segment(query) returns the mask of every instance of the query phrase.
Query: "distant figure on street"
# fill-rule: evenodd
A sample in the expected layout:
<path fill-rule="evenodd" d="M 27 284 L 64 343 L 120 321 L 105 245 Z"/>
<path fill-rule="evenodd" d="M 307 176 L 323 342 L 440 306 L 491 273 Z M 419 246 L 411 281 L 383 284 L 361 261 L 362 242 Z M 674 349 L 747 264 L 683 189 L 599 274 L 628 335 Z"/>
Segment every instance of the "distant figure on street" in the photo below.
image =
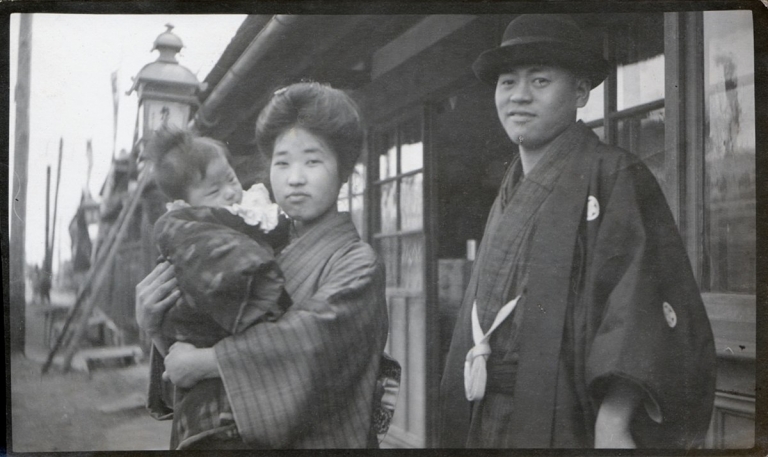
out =
<path fill-rule="evenodd" d="M 500 46 L 482 53 L 472 67 L 478 78 L 494 88 L 499 121 L 519 150 L 506 174 L 492 208 L 454 331 L 441 384 L 441 446 L 484 448 L 686 448 L 700 444 L 710 421 L 714 398 L 715 356 L 712 332 L 688 258 L 667 202 L 652 174 L 635 155 L 603 143 L 577 118 L 577 109 L 585 106 L 591 92 L 611 71 L 601 52 L 570 17 L 558 15 L 521 15 L 508 25 Z"/>
<path fill-rule="evenodd" d="M 35 265 L 32 278 L 33 284 L 34 301 L 42 305 L 50 305 L 50 293 L 52 286 L 51 274 L 45 271 L 45 269 L 40 269 L 38 265 Z"/>

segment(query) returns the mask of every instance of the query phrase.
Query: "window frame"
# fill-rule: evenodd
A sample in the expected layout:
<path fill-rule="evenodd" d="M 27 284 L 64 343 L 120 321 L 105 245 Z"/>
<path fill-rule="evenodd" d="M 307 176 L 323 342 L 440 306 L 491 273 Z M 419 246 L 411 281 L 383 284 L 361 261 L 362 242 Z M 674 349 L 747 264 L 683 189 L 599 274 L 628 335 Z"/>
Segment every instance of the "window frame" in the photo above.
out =
<path fill-rule="evenodd" d="M 702 284 L 706 251 L 705 226 L 706 222 L 705 201 L 704 118 L 705 114 L 704 85 L 703 11 L 689 12 L 665 12 L 664 18 L 665 92 L 663 100 L 656 100 L 620 111 L 616 110 L 617 90 L 616 70 L 611 72 L 604 82 L 604 117 L 585 123 L 590 128 L 603 127 L 605 142 L 615 145 L 618 139 L 618 124 L 620 120 L 663 107 L 665 111 L 665 181 L 662 188 L 685 244 L 696 280 Z M 702 298 L 713 328 L 717 355 L 721 357 L 755 361 L 756 356 L 756 333 L 755 328 L 756 294 L 709 292 L 700 287 Z M 613 40 L 605 39 L 605 54 L 609 61 L 616 51 L 612 48 Z"/>

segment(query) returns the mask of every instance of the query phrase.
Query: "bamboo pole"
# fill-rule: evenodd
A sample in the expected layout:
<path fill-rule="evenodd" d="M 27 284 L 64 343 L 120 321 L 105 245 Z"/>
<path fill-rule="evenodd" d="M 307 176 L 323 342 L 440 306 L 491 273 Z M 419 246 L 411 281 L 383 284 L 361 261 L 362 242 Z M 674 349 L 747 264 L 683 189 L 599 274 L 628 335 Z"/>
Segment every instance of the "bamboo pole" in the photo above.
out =
<path fill-rule="evenodd" d="M 46 169 L 46 201 L 45 224 L 45 251 L 42 270 L 44 274 L 50 274 L 50 261 L 49 257 L 50 247 L 50 193 L 51 169 L 49 164 Z"/>
<path fill-rule="evenodd" d="M 54 201 L 53 218 L 53 222 L 51 234 L 50 247 L 50 272 L 52 275 L 52 261 L 56 232 L 57 216 L 58 200 L 60 183 L 62 163 L 63 149 L 63 138 L 60 138 L 60 142 L 58 162 L 57 178 L 56 185 Z M 51 283 L 53 282 L 51 276 Z"/>
<path fill-rule="evenodd" d="M 9 255 L 9 299 L 9 344 L 11 352 L 24 352 L 25 341 L 26 279 L 25 275 L 26 265 L 25 244 L 26 236 L 26 216 L 29 138 L 29 112 L 32 42 L 32 14 L 22 13 L 20 17 L 18 62 L 17 80 L 15 90 L 16 117 L 14 135 L 14 170 L 12 183 L 11 224 Z"/>

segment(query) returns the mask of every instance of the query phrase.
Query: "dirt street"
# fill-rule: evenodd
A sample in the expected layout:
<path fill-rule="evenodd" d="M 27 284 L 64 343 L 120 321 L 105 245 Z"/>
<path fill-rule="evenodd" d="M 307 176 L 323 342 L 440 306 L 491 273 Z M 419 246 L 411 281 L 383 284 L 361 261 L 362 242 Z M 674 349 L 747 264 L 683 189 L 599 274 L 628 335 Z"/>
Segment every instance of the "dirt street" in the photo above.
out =
<path fill-rule="evenodd" d="M 148 369 L 144 363 L 125 368 L 111 368 L 92 371 L 90 378 L 87 373 L 76 372 L 64 373 L 53 370 L 45 375 L 41 374 L 39 363 L 26 358 L 19 354 L 11 358 L 11 387 L 12 437 L 11 450 L 15 452 L 136 450 L 158 450 L 167 449 L 170 433 L 170 421 L 156 421 L 149 416 L 144 407 L 146 381 Z"/>
<path fill-rule="evenodd" d="M 9 448 L 11 452 L 142 450 L 168 450 L 170 422 L 152 420 L 144 407 L 148 374 L 146 360 L 128 367 L 98 368 L 89 373 L 74 371 L 64 373 L 54 366 L 46 375 L 41 375 L 41 367 L 47 353 L 43 340 L 43 319 L 38 305 L 28 302 L 27 311 L 25 354 L 17 353 L 10 358 L 11 399 L 7 399 L 12 421 Z M 66 294 L 53 292 L 51 298 L 54 303 L 74 298 Z"/>

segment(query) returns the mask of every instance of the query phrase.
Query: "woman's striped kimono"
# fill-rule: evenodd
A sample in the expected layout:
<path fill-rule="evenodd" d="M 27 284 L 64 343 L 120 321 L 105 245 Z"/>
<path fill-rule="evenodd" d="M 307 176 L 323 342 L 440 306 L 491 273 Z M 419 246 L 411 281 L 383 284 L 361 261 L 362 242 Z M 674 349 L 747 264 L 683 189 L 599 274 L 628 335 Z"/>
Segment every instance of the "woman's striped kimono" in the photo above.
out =
<path fill-rule="evenodd" d="M 277 258 L 286 278 L 286 288 L 294 303 L 279 320 L 260 324 L 223 340 L 214 346 L 222 377 L 242 440 L 255 448 L 356 448 L 370 446 L 377 441 L 371 427 L 377 377 L 388 330 L 384 269 L 373 249 L 361 240 L 347 212 L 329 215 L 287 246 Z"/>

